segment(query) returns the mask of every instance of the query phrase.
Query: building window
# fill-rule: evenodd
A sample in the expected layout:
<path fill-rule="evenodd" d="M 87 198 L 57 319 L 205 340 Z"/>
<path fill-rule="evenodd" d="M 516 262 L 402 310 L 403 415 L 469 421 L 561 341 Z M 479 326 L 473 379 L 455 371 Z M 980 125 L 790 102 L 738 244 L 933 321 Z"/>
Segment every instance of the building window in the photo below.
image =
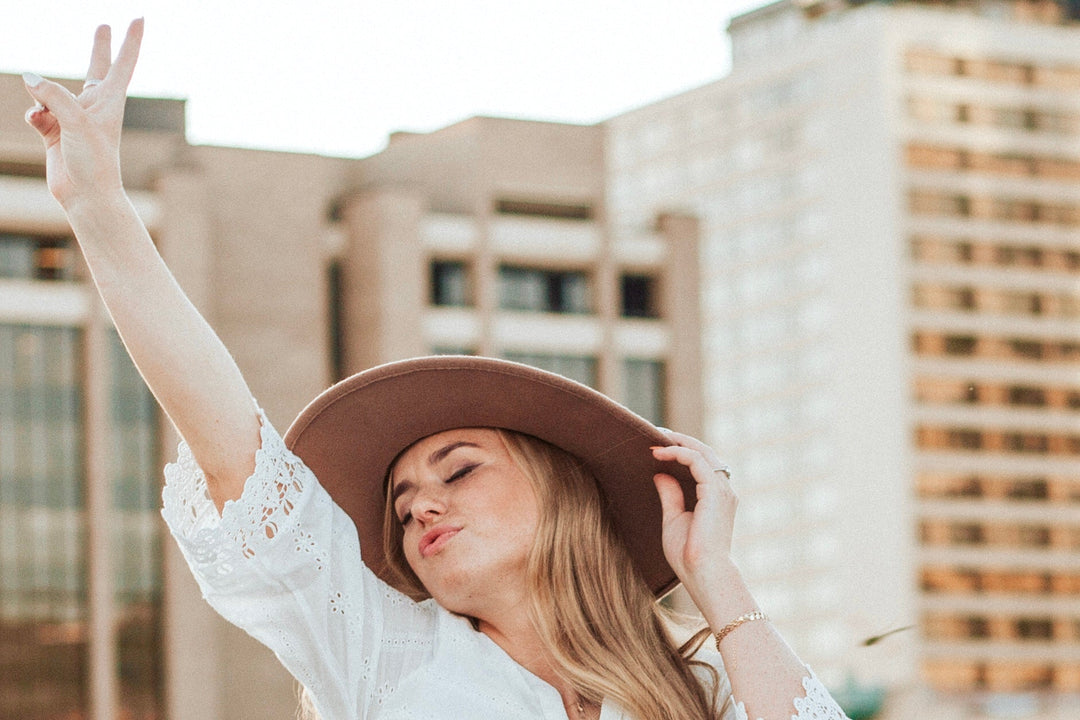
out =
<path fill-rule="evenodd" d="M 472 297 L 469 268 L 464 261 L 455 261 L 437 260 L 430 263 L 430 304 L 437 306 L 448 306 L 463 307 L 472 305 Z"/>
<path fill-rule="evenodd" d="M 1010 499 L 1021 500 L 1045 500 L 1049 498 L 1049 485 L 1046 479 L 1042 478 L 1036 478 L 1025 480 L 1016 480 L 1007 488 L 1007 495 Z"/>
<path fill-rule="evenodd" d="M 945 354 L 950 355 L 968 356 L 974 354 L 977 344 L 977 339 L 973 336 L 960 336 L 950 335 L 945 337 Z"/>
<path fill-rule="evenodd" d="M 516 215 L 575 220 L 588 220 L 592 218 L 593 212 L 591 205 L 580 203 L 567 203 L 506 199 L 501 199 L 496 202 L 496 212 L 505 215 Z"/>
<path fill-rule="evenodd" d="M 662 360 L 626 359 L 623 365 L 623 398 L 627 407 L 656 425 L 662 426 L 666 424 L 665 366 Z"/>
<path fill-rule="evenodd" d="M 74 261 L 70 238 L 6 234 L 0 233 L 0 278 L 35 280 L 72 280 Z"/>
<path fill-rule="evenodd" d="M 597 386 L 597 358 L 586 356 L 573 356 L 536 353 L 508 352 L 503 355 L 505 359 L 517 362 L 558 374 L 594 388 Z"/>
<path fill-rule="evenodd" d="M 346 334 L 345 321 L 345 284 L 344 280 L 345 276 L 341 261 L 337 259 L 332 259 L 327 266 L 327 310 L 329 357 L 331 377 L 334 382 L 344 379 L 346 374 L 345 339 Z"/>
<path fill-rule="evenodd" d="M 152 720 L 162 714 L 161 611 L 158 462 L 154 403 L 114 333 L 109 334 L 105 367 L 85 367 L 83 353 L 84 331 L 79 328 L 0 324 L 0 517 L 0 718 L 86 718 L 92 688 L 88 681 L 94 643 L 113 643 L 117 659 L 117 717 Z M 107 383 L 107 430 L 103 436 L 112 506 L 106 517 L 89 516 L 86 509 L 84 450 L 86 442 L 84 378 L 90 373 L 103 373 Z M 89 626 L 92 599 L 88 592 L 88 577 L 103 578 L 89 562 L 86 550 L 88 533 L 95 522 L 111 535 L 112 571 L 105 579 L 112 597 L 116 631 L 109 637 L 95 636 Z"/>
<path fill-rule="evenodd" d="M 589 276 L 584 272 L 540 269 L 511 266 L 501 266 L 499 272 L 499 306 L 504 309 L 536 312 L 585 314 L 591 312 L 591 305 Z"/>
<path fill-rule="evenodd" d="M 1020 386 L 1010 386 L 1009 391 L 1008 400 L 1010 405 L 1045 406 L 1047 402 L 1046 390 L 1040 387 Z"/>
<path fill-rule="evenodd" d="M 638 318 L 656 318 L 660 316 L 657 292 L 657 281 L 655 277 L 649 275 L 635 274 L 623 274 L 620 279 L 621 316 L 625 317 Z"/>
<path fill-rule="evenodd" d="M 162 631 L 160 501 L 158 482 L 160 470 L 156 403 L 130 359 L 115 331 L 109 333 L 110 395 L 109 415 L 112 504 L 114 597 L 117 627 L 115 639 L 118 663 L 120 716 L 137 720 L 155 720 L 161 717 L 164 694 L 164 671 L 161 643 Z"/>
<path fill-rule="evenodd" d="M 477 350 L 473 346 L 467 345 L 439 345 L 432 348 L 431 354 L 436 355 L 455 355 L 474 356 L 478 354 Z"/>
<path fill-rule="evenodd" d="M 1053 621 L 1050 619 L 1019 618 L 1016 622 L 1016 631 L 1019 638 L 1027 640 L 1049 640 L 1053 639 Z"/>
<path fill-rule="evenodd" d="M 952 544 L 982 544 L 986 542 L 986 536 L 984 528 L 980 523 L 957 523 L 950 526 L 949 530 L 950 540 Z"/>

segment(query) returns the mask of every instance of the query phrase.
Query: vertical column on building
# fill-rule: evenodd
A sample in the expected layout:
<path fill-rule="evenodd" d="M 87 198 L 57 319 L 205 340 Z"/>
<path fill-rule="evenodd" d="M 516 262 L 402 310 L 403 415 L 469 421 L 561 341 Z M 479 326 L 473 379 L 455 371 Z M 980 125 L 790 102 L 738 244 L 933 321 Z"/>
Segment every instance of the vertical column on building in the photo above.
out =
<path fill-rule="evenodd" d="M 170 720 L 225 720 L 221 687 L 220 635 L 227 625 L 206 603 L 176 544 L 168 542 L 163 545 L 164 624 L 166 713 Z M 157 189 L 163 208 L 163 215 L 155 237 L 160 253 L 189 298 L 204 316 L 212 320 L 211 296 L 212 238 L 205 194 L 206 180 L 197 172 L 173 171 L 160 178 Z M 162 421 L 159 425 L 162 436 L 160 446 L 168 452 L 177 445 L 178 437 L 170 422 Z"/>
<path fill-rule="evenodd" d="M 593 220 L 600 229 L 601 243 L 594 267 L 593 280 L 596 296 L 595 310 L 600 323 L 601 337 L 598 356 L 598 389 L 608 395 L 625 402 L 624 391 L 623 365 L 621 351 L 616 341 L 616 325 L 620 316 L 620 303 L 618 273 L 613 244 L 614 240 L 606 219 L 606 209 L 597 204 Z"/>
<path fill-rule="evenodd" d="M 404 185 L 374 189 L 359 193 L 346 201 L 343 212 L 347 243 L 342 259 L 343 347 L 345 372 L 350 374 L 385 362 L 427 353 L 422 328 L 423 312 L 426 304 L 427 268 L 422 242 L 422 224 L 427 210 L 422 194 Z"/>
<path fill-rule="evenodd" d="M 89 600 L 88 605 L 90 720 L 112 720 L 118 714 L 117 650 L 114 630 L 115 616 L 111 541 L 112 524 L 107 519 L 111 514 L 111 494 L 108 452 L 110 430 L 109 396 L 109 362 L 107 336 L 109 325 L 104 307 L 94 292 L 84 333 L 84 361 L 86 409 L 86 466 L 87 564 L 91 571 L 87 579 Z"/>
<path fill-rule="evenodd" d="M 683 214 L 663 213 L 657 219 L 657 228 L 665 244 L 667 252 L 660 290 L 661 315 L 667 324 L 671 338 L 666 365 L 666 409 L 669 426 L 698 437 L 703 435 L 704 414 L 702 380 L 700 289 L 701 285 L 700 240 L 700 224 L 697 218 Z"/>

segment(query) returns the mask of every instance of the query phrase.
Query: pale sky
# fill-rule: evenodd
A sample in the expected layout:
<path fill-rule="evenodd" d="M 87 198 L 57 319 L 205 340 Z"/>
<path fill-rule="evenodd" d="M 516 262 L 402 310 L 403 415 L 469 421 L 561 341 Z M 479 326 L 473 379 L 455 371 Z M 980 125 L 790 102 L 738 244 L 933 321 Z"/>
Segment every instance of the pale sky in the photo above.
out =
<path fill-rule="evenodd" d="M 591 123 L 722 77 L 730 65 L 725 27 L 731 16 L 763 4 L 765 0 L 482 0 L 130 0 L 10 0 L 0 14 L 0 72 L 34 71 L 49 77 L 83 77 L 96 24 L 112 24 L 116 46 L 131 17 L 146 17 L 146 34 L 131 93 L 188 100 L 188 136 L 192 143 L 266 148 L 359 157 L 379 150 L 392 130 L 429 131 L 475 114 Z M 21 115 L 25 108 L 3 108 Z"/>

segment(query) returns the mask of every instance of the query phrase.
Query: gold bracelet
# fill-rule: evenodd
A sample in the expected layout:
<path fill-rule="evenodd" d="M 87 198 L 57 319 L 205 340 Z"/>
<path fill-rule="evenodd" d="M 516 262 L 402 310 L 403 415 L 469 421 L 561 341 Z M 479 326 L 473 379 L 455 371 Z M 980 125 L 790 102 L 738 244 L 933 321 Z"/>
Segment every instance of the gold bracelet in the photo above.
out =
<path fill-rule="evenodd" d="M 730 633 L 745 623 L 757 620 L 763 620 L 768 621 L 766 614 L 760 611 L 754 611 L 740 616 L 723 627 L 714 634 L 717 650 L 719 651 L 721 641 Z"/>

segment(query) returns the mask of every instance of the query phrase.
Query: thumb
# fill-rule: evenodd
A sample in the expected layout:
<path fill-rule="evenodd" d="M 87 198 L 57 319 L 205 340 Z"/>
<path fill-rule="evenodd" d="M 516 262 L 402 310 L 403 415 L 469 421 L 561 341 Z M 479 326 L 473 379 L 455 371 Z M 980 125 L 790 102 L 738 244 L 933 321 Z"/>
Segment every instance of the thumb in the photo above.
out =
<path fill-rule="evenodd" d="M 74 95 L 68 90 L 57 83 L 45 79 L 34 73 L 23 73 L 23 80 L 30 95 L 39 103 L 49 110 L 61 123 L 73 121 L 82 110 Z"/>
<path fill-rule="evenodd" d="M 653 479 L 661 502 L 663 517 L 663 521 L 665 525 L 685 511 L 685 500 L 682 489 L 677 480 L 671 475 L 661 473 L 655 475 Z"/>

